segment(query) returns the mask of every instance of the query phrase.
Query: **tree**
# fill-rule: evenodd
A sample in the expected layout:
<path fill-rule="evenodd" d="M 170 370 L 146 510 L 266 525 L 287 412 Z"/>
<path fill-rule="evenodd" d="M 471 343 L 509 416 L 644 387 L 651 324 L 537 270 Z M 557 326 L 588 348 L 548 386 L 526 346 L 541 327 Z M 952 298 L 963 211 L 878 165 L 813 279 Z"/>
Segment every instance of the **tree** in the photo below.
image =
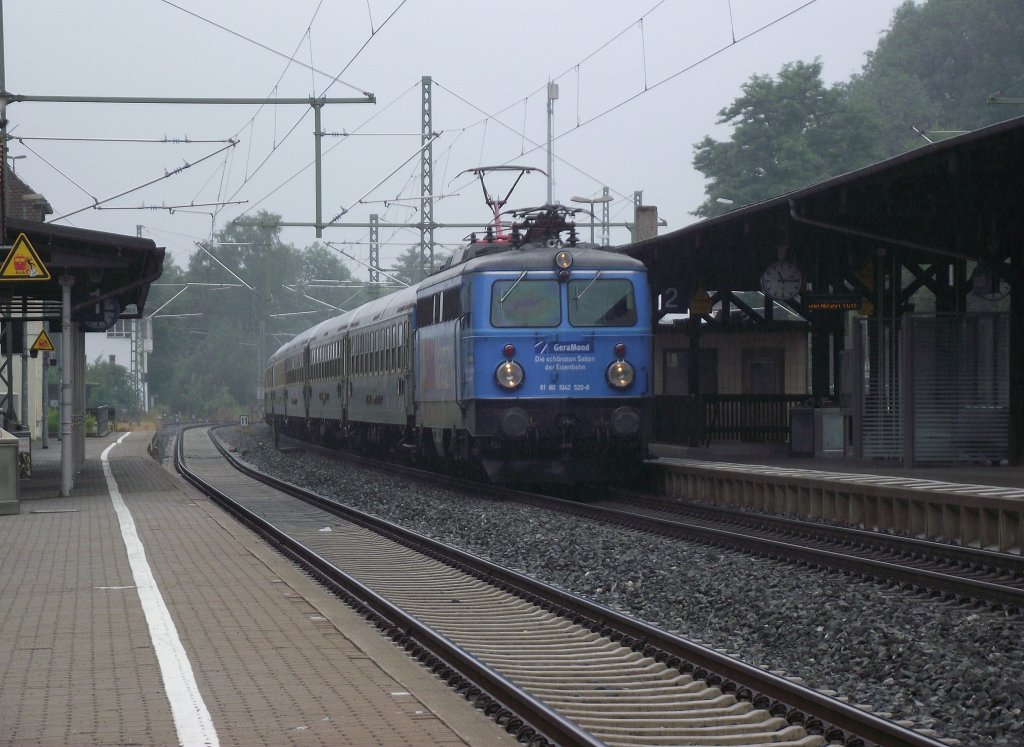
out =
<path fill-rule="evenodd" d="M 316 304 L 310 297 L 333 303 L 327 295 L 338 291 L 309 285 L 311 279 L 348 280 L 352 275 L 330 248 L 315 243 L 301 251 L 280 240 L 279 216 L 262 211 L 251 217 L 232 223 L 191 255 L 187 270 L 179 275 L 182 282 L 194 283 L 166 311 L 195 315 L 155 324 L 155 333 L 164 336 L 155 340 L 154 367 L 161 372 L 150 388 L 169 411 L 202 415 L 234 410 L 247 411 L 255 401 L 264 362 L 282 341 L 335 313 L 330 305 Z"/>
<path fill-rule="evenodd" d="M 172 299 L 182 288 L 185 282 L 185 273 L 174 261 L 172 255 L 166 254 L 163 271 L 159 281 L 151 286 L 146 305 L 146 316 L 156 314 L 150 321 L 153 339 L 153 351 L 148 358 L 148 389 L 151 397 L 155 396 L 161 409 L 165 403 L 169 404 L 172 385 L 180 357 L 187 348 L 187 320 L 173 315 L 184 310 L 186 305 L 174 306 Z M 164 307 L 170 301 L 170 306 Z"/>
<path fill-rule="evenodd" d="M 435 251 L 433 258 L 433 267 L 428 267 L 423 264 L 419 244 L 411 246 L 397 258 L 394 267 L 388 271 L 393 277 L 408 285 L 416 284 L 435 271 L 443 266 L 447 258 L 444 253 Z"/>
<path fill-rule="evenodd" d="M 314 242 L 303 250 L 301 254 L 301 270 L 299 274 L 301 281 L 308 284 L 311 280 L 329 280 L 346 281 L 352 279 L 351 272 L 343 263 L 336 252 L 318 242 Z"/>
<path fill-rule="evenodd" d="M 133 411 L 138 405 L 138 398 L 131 379 L 130 372 L 124 366 L 111 362 L 104 362 L 99 357 L 92 363 L 87 365 L 86 370 L 87 394 L 87 407 L 122 407 Z"/>
<path fill-rule="evenodd" d="M 989 94 L 1023 95 L 1024 87 L 1024 4 L 1017 0 L 907 0 L 895 11 L 890 27 L 867 57 L 863 70 L 848 83 L 826 88 L 820 81 L 821 63 L 794 62 L 784 66 L 778 77 L 754 76 L 742 88 L 744 94 L 719 113 L 719 121 L 735 127 L 731 141 L 717 142 L 708 137 L 695 145 L 694 166 L 708 178 L 707 198 L 693 214 L 708 217 L 890 157 L 927 142 L 918 131 L 964 131 L 978 128 L 1021 114 L 1021 106 L 988 104 Z M 940 139 L 944 136 L 933 132 L 928 139 Z"/>
<path fill-rule="evenodd" d="M 880 114 L 885 155 L 891 156 L 927 142 L 913 129 L 956 131 L 976 129 L 1021 114 L 1020 106 L 988 105 L 988 96 L 1006 89 L 1019 97 L 1024 79 L 1024 7 L 1020 0 L 930 0 L 920 4 L 907 0 L 894 13 L 891 27 L 868 57 L 861 74 L 851 81 L 851 96 Z"/>
<path fill-rule="evenodd" d="M 756 74 L 742 86 L 743 95 L 719 112 L 719 123 L 733 126 L 731 141 L 716 141 L 708 136 L 695 145 L 693 165 L 710 181 L 704 190 L 708 198 L 694 211 L 695 215 L 709 217 L 801 187 L 877 160 L 879 123 L 868 106 L 850 99 L 845 85 L 826 87 L 821 80 L 822 63 L 817 60 L 812 63 L 796 62 L 785 64 L 776 78 Z"/>

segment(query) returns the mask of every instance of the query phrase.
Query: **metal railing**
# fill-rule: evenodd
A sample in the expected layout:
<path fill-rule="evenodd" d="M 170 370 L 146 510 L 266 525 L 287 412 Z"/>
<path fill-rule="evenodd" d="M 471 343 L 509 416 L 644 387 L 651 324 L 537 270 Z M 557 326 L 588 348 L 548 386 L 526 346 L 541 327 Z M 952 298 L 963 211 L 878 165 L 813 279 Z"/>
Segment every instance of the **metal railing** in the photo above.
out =
<path fill-rule="evenodd" d="M 804 405 L 809 395 L 709 395 L 696 396 L 676 395 L 660 395 L 655 397 L 655 441 L 693 445 L 736 442 L 751 443 L 786 443 L 789 437 L 791 408 Z"/>

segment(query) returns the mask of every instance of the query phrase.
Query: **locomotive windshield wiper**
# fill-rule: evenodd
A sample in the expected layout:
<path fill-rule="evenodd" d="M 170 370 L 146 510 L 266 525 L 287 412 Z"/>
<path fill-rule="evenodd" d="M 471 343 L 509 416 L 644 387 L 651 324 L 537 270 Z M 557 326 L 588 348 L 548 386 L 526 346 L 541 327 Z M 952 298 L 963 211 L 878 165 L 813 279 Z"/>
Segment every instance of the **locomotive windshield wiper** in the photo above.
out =
<path fill-rule="evenodd" d="M 595 275 L 589 283 L 581 290 L 576 293 L 574 297 L 574 300 L 578 301 L 589 289 L 603 273 L 603 270 L 598 270 Z"/>
<path fill-rule="evenodd" d="M 498 301 L 499 305 L 503 304 L 504 302 L 515 289 L 522 280 L 527 274 L 527 271 L 523 271 L 521 274 L 507 291 L 500 297 Z"/>

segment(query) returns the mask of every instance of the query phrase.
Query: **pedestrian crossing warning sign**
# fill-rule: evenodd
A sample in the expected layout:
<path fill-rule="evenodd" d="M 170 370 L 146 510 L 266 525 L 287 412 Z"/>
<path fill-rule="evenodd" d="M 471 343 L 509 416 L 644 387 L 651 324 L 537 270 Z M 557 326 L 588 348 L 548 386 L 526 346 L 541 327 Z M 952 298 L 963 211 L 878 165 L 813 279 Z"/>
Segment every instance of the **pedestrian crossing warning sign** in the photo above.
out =
<path fill-rule="evenodd" d="M 54 345 L 44 329 L 39 333 L 31 347 L 31 351 L 42 351 L 51 352 L 55 351 Z"/>
<path fill-rule="evenodd" d="M 51 276 L 28 239 L 22 232 L 14 242 L 0 268 L 0 280 L 4 281 L 13 280 L 50 280 Z"/>

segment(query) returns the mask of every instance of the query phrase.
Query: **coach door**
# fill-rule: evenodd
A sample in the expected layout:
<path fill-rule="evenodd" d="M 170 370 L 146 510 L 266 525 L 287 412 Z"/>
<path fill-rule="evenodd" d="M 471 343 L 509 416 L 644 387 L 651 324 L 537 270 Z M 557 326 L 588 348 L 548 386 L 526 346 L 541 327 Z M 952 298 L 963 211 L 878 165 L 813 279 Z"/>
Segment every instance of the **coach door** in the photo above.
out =
<path fill-rule="evenodd" d="M 303 357 L 302 374 L 303 378 L 302 385 L 304 412 L 304 417 L 308 420 L 310 416 L 310 402 L 312 387 L 310 379 L 310 348 L 307 344 L 303 349 L 302 355 Z"/>
<path fill-rule="evenodd" d="M 409 319 L 405 318 L 396 328 L 397 342 L 396 348 L 398 357 L 397 364 L 399 393 L 402 407 L 408 421 L 414 414 L 414 407 L 413 384 L 411 374 L 412 351 Z"/>

